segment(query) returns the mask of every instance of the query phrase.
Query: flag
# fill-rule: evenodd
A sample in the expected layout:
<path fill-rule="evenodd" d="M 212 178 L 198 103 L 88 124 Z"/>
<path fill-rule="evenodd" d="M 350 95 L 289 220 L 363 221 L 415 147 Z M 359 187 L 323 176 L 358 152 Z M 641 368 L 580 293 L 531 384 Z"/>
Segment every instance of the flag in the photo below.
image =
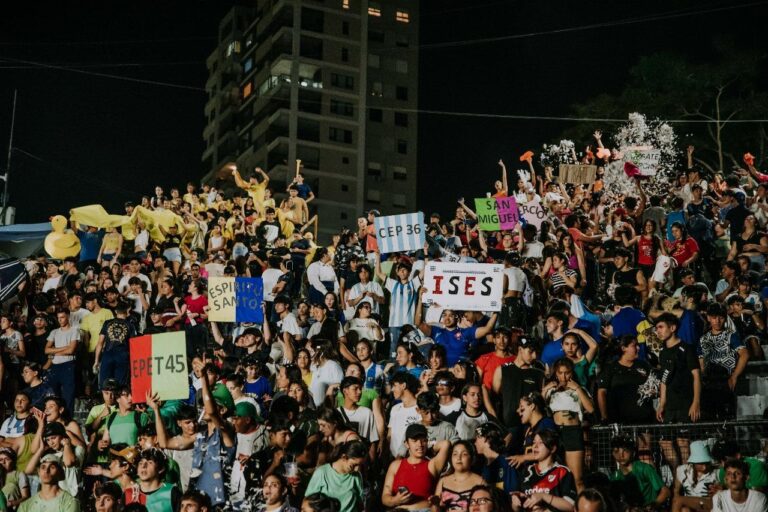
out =
<path fill-rule="evenodd" d="M 183 331 L 141 336 L 130 339 L 131 390 L 134 402 L 139 403 L 144 402 L 146 393 L 158 394 L 161 400 L 186 399 L 189 395 L 189 391 L 186 343 L 186 337 Z"/>
<path fill-rule="evenodd" d="M 263 299 L 263 282 L 261 278 L 232 277 L 210 277 L 208 287 L 208 304 L 210 308 L 208 315 L 209 321 L 228 322 L 251 322 L 260 324 L 264 322 L 262 309 Z"/>
<path fill-rule="evenodd" d="M 386 254 L 396 252 L 416 251 L 424 248 L 425 239 L 424 218 L 423 211 L 405 214 L 379 217 L 374 218 L 374 224 L 377 242 L 381 253 Z"/>

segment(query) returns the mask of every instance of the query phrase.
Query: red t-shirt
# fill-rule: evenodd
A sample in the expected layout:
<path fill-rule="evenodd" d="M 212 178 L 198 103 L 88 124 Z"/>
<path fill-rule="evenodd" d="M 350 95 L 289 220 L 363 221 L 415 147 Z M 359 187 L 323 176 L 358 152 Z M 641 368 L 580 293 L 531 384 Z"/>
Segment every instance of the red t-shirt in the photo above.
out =
<path fill-rule="evenodd" d="M 638 264 L 646 266 L 650 266 L 655 264 L 654 249 L 654 239 L 648 239 L 644 236 L 640 236 L 638 240 Z"/>
<path fill-rule="evenodd" d="M 483 372 L 483 384 L 489 391 L 492 387 L 493 376 L 496 369 L 503 364 L 514 362 L 516 358 L 514 355 L 503 358 L 498 357 L 493 351 L 482 355 L 475 362 L 477 368 Z"/>
<path fill-rule="evenodd" d="M 689 237 L 684 241 L 680 241 L 676 240 L 668 244 L 670 249 L 670 256 L 676 260 L 679 267 L 687 260 L 699 251 L 699 247 L 695 239 Z"/>
<path fill-rule="evenodd" d="M 187 307 L 187 310 L 192 313 L 203 314 L 204 312 L 204 307 L 208 305 L 208 300 L 205 295 L 201 295 L 196 299 L 194 299 L 189 295 L 185 297 L 184 301 Z M 197 317 L 195 319 L 196 323 L 201 323 L 205 321 L 203 318 Z M 190 320 L 187 315 L 185 318 L 185 324 L 188 325 L 190 324 Z"/>

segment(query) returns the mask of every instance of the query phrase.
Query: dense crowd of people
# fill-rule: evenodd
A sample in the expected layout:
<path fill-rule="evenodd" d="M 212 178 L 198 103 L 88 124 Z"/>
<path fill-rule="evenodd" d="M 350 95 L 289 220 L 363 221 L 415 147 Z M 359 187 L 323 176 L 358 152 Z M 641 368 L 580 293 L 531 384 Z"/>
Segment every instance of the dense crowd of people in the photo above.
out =
<path fill-rule="evenodd" d="M 440 511 L 766 511 L 768 482 L 763 453 L 745 453 L 733 439 L 699 439 L 682 429 L 676 438 L 655 440 L 648 425 L 735 420 L 737 395 L 746 389 L 747 362 L 763 360 L 768 282 L 765 257 L 768 252 L 768 177 L 750 164 L 725 175 L 704 176 L 689 147 L 687 164 L 663 196 L 647 196 L 639 177 L 630 195 L 607 194 L 603 176 L 615 153 L 586 151 L 583 163 L 596 165 L 596 180 L 587 184 L 562 182 L 555 168 L 536 169 L 529 153 L 522 160 L 528 168 L 510 182 L 505 165 L 490 197 L 514 197 L 519 205 L 540 200 L 546 215 L 539 227 L 523 219 L 513 230 L 481 231 L 471 205 L 461 200 L 449 217 L 429 214 L 424 249 L 407 253 L 381 254 L 373 225 L 380 211 L 368 210 L 355 225 L 321 242 L 306 230 L 315 195 L 299 173 L 285 191 L 272 191 L 268 175 L 259 168 L 245 176 L 231 163 L 232 178 L 216 184 L 156 191 L 136 203 L 151 211 L 172 211 L 182 220 L 172 226 L 153 226 L 140 219 L 116 228 L 71 224 L 81 243 L 80 255 L 57 260 L 43 254 L 29 257 L 27 289 L 4 305 L 0 320 L 0 387 L 4 410 L 0 434 L 0 511 L 253 511 L 284 512 L 383 510 Z M 504 264 L 504 287 L 500 312 L 455 311 L 422 301 L 425 266 L 430 261 Z M 156 394 L 132 395 L 128 341 L 137 335 L 184 331 L 190 380 L 188 399 L 161 401 Z M 262 278 L 264 324 L 212 322 L 208 317 L 207 279 L 223 276 Z M 600 424 L 640 425 L 637 435 L 618 434 L 611 441 L 612 467 L 598 467 L 590 427 Z"/>

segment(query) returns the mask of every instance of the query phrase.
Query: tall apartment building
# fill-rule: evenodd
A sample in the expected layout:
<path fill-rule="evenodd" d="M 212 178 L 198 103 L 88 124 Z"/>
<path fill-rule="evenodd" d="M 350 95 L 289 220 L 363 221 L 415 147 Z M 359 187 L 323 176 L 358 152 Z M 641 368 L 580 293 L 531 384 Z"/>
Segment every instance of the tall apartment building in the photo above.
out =
<path fill-rule="evenodd" d="M 252 6 L 234 7 L 220 23 L 218 48 L 208 57 L 209 80 L 206 85 L 209 97 L 205 110 L 207 125 L 203 133 L 207 145 L 202 158 L 208 184 L 229 177 L 216 175 L 222 164 L 233 160 L 249 174 L 258 165 L 267 171 L 273 192 L 280 198 L 296 172 L 295 160 L 301 159 L 303 176 L 318 198 L 309 205 L 319 216 L 321 232 L 326 235 L 346 226 L 353 228 L 365 210 L 376 208 L 386 215 L 414 211 L 416 205 L 418 62 L 418 0 L 254 0 Z"/>

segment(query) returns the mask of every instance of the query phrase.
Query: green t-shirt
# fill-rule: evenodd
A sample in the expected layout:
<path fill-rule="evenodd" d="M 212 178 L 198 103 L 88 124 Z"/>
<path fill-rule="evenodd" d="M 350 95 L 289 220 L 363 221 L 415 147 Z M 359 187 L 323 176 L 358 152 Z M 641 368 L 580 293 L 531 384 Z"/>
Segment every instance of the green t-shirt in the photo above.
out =
<path fill-rule="evenodd" d="M 589 383 L 589 379 L 595 376 L 596 372 L 596 359 L 589 363 L 585 357 L 582 357 L 582 359 L 576 363 L 574 363 L 574 372 L 577 382 L 583 387 L 587 388 Z"/>
<path fill-rule="evenodd" d="M 0 512 L 7 512 L 7 501 L 5 495 L 1 490 L 0 492 Z"/>
<path fill-rule="evenodd" d="M 656 499 L 659 493 L 664 486 L 664 482 L 654 467 L 646 463 L 639 461 L 634 461 L 632 464 L 632 470 L 626 476 L 619 470 L 614 471 L 611 477 L 611 481 L 628 481 L 632 479 L 637 483 L 639 490 L 643 497 L 644 505 L 652 504 Z"/>
<path fill-rule="evenodd" d="M 128 415 L 122 416 L 118 413 L 113 413 L 107 420 L 109 427 L 109 432 L 110 444 L 115 444 L 124 443 L 130 446 L 136 445 L 138 438 L 138 427 L 134 416 L 139 414 L 139 423 L 142 427 L 148 424 L 148 417 L 144 414 L 134 411 L 130 411 Z"/>
<path fill-rule="evenodd" d="M 316 469 L 308 485 L 305 495 L 309 495 L 317 492 L 321 492 L 327 496 L 335 498 L 339 500 L 341 505 L 340 512 L 355 512 L 359 509 L 358 504 L 362 504 L 363 496 L 363 489 L 362 478 L 359 473 L 340 474 L 329 464 L 325 464 Z"/>
<path fill-rule="evenodd" d="M 39 494 L 35 494 L 29 499 L 23 502 L 18 508 L 18 512 L 80 512 L 80 506 L 77 500 L 65 491 L 60 491 L 55 499 L 49 500 L 43 500 Z"/>
<path fill-rule="evenodd" d="M 357 405 L 371 409 L 372 409 L 372 404 L 375 399 L 379 397 L 379 394 L 374 389 L 364 388 L 362 391 L 361 397 Z M 343 406 L 344 402 L 343 394 L 339 391 L 336 396 L 337 400 L 337 404 L 339 407 Z"/>
<path fill-rule="evenodd" d="M 768 473 L 765 464 L 759 460 L 751 457 L 747 457 L 742 459 L 749 467 L 749 476 L 745 486 L 749 489 L 768 487 Z M 721 484 L 725 486 L 725 470 L 721 468 L 718 474 L 718 479 Z"/>
<path fill-rule="evenodd" d="M 101 403 L 92 407 L 89 412 L 87 419 L 86 418 L 85 426 L 88 427 L 93 424 L 96 418 L 100 416 L 106 406 L 104 403 Z M 106 427 L 106 417 L 101 422 L 98 432 L 99 435 L 103 434 L 103 432 Z M 117 410 L 116 406 L 112 406 L 113 411 Z"/>

